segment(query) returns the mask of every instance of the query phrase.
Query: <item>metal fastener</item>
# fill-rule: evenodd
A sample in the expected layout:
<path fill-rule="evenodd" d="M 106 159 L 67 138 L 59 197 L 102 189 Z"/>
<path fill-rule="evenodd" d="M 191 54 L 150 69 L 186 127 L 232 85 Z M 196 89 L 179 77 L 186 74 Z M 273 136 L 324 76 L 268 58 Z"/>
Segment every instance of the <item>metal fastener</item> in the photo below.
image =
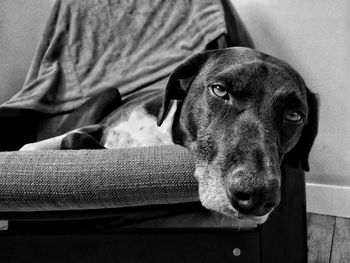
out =
<path fill-rule="evenodd" d="M 241 254 L 241 250 L 239 248 L 235 248 L 234 250 L 233 248 L 233 255 L 236 256 L 240 256 Z"/>

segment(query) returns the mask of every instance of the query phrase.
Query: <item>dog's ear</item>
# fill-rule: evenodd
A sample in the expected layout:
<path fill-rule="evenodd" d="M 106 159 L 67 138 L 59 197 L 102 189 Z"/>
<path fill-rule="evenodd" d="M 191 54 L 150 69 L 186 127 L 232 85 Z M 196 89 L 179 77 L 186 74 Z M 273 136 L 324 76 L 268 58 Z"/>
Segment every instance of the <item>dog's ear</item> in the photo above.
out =
<path fill-rule="evenodd" d="M 208 52 L 203 52 L 192 56 L 174 70 L 170 76 L 166 87 L 164 96 L 161 108 L 158 117 L 157 121 L 157 125 L 160 126 L 164 120 L 168 113 L 171 100 L 183 100 L 186 96 L 189 89 L 194 79 L 197 75 L 201 67 L 207 58 L 208 56 Z"/>
<path fill-rule="evenodd" d="M 298 142 L 294 148 L 287 154 L 288 158 L 294 166 L 298 166 L 300 161 L 302 168 L 306 171 L 310 170 L 309 166 L 309 162 L 308 160 L 311 149 L 317 134 L 318 128 L 318 101 L 317 96 L 313 93 L 306 87 L 307 94 L 308 111 L 308 117 L 306 125 L 303 128 L 301 136 Z"/>

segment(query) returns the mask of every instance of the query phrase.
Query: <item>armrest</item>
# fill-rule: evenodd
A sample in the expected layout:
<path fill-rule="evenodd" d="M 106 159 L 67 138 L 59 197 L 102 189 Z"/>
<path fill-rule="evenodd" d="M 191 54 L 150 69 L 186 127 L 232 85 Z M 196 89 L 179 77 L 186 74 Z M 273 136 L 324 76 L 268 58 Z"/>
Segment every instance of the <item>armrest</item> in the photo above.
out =
<path fill-rule="evenodd" d="M 115 150 L 80 150 L 56 151 L 6 152 L 0 152 L 0 217 L 2 212 L 30 212 L 98 209 L 130 207 L 137 206 L 191 202 L 198 202 L 198 187 L 194 175 L 194 161 L 186 148 L 179 146 L 164 146 L 160 147 L 151 147 Z"/>

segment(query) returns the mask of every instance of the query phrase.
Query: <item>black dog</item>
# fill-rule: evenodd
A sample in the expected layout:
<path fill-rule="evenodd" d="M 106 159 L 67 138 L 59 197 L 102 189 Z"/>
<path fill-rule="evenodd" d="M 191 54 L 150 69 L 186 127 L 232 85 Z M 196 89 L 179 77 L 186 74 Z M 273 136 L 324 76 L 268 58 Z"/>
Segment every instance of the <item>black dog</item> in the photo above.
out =
<path fill-rule="evenodd" d="M 135 102 L 125 104 L 104 121 L 99 143 L 107 148 L 133 147 L 172 144 L 179 144 L 188 148 L 194 155 L 196 159 L 195 175 L 199 183 L 199 196 L 204 207 L 222 214 L 253 220 L 258 223 L 263 223 L 271 211 L 280 203 L 280 186 L 281 178 L 280 165 L 285 154 L 290 151 L 295 160 L 301 161 L 304 169 L 308 170 L 308 155 L 317 132 L 317 101 L 314 94 L 309 91 L 300 75 L 287 64 L 275 58 L 247 48 L 230 48 L 204 52 L 191 57 L 171 74 L 165 91 L 155 91 L 147 93 Z M 72 136 L 81 133 L 79 129 L 63 135 L 33 144 L 25 145 L 21 150 L 52 149 L 60 149 L 62 144 L 68 144 Z M 95 130 L 96 125 L 89 128 Z"/>

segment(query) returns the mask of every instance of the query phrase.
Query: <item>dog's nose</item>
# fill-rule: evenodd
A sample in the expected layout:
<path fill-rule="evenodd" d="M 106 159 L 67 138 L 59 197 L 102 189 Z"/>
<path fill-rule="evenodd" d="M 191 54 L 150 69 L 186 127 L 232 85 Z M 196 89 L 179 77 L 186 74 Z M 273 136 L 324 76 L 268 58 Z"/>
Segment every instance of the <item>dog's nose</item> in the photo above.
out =
<path fill-rule="evenodd" d="M 228 195 L 233 206 L 236 210 L 246 215 L 262 216 L 268 213 L 280 203 L 280 197 L 279 184 L 277 180 L 273 180 L 269 181 L 258 180 L 259 182 L 251 182 L 244 180 L 237 180 L 237 182 L 230 184 L 228 191 Z"/>

